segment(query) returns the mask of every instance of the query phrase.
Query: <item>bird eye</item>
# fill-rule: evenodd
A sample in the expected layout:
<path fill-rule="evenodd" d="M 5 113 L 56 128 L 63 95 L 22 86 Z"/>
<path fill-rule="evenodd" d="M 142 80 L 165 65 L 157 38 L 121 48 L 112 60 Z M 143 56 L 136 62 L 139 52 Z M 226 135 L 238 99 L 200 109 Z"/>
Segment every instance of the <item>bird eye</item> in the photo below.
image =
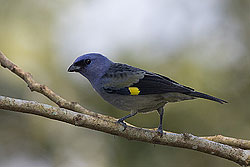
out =
<path fill-rule="evenodd" d="M 88 66 L 91 62 L 91 60 L 90 59 L 86 59 L 85 62 Z"/>

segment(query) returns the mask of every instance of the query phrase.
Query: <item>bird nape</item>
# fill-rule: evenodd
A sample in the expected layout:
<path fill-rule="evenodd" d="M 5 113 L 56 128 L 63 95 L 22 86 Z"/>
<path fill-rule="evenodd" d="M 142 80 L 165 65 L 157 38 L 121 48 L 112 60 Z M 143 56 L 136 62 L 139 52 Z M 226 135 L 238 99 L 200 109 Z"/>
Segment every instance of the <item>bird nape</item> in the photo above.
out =
<path fill-rule="evenodd" d="M 106 101 L 119 109 L 132 112 L 124 117 L 120 118 L 117 122 L 123 126 L 125 131 L 127 126 L 124 121 L 128 118 L 140 113 L 151 112 L 149 111 L 157 110 L 160 116 L 160 122 L 157 131 L 162 137 L 163 133 L 162 124 L 164 109 L 163 107 L 168 103 L 201 98 L 217 102 L 222 104 L 227 103 L 227 101 L 196 91 L 190 87 L 184 86 L 174 81 L 169 78 L 159 74 L 146 71 L 126 64 L 116 63 L 113 62 L 106 57 L 98 53 L 89 53 L 78 57 L 68 69 L 68 72 L 77 72 L 79 73 L 88 79 L 92 86 L 101 97 Z"/>

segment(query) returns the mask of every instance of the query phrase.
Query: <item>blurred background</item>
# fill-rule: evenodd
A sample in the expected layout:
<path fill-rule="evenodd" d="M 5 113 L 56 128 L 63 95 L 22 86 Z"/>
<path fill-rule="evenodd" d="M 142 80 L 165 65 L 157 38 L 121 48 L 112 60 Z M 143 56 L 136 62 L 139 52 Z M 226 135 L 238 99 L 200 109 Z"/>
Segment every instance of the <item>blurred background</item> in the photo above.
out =
<path fill-rule="evenodd" d="M 95 0 L 53 0 L 0 0 L 0 49 L 11 60 L 27 71 L 31 72 L 36 80 L 48 86 L 61 96 L 71 101 L 76 101 L 88 109 L 118 118 L 125 116 L 127 112 L 119 110 L 104 102 L 91 87 L 87 80 L 78 74 L 67 73 L 67 69 L 77 56 L 89 52 L 100 52 L 115 61 L 125 63 L 165 75 L 185 85 L 229 101 L 229 104 L 224 105 L 200 99 L 167 105 L 164 120 L 164 129 L 179 133 L 190 133 L 200 136 L 204 136 L 220 134 L 250 140 L 250 93 L 250 1 L 216 0 L 203 1 L 193 0 L 186 1 L 162 0 L 157 1 L 143 0 L 128 0 L 124 1 L 108 0 L 99 1 Z M 231 167 L 237 165 L 227 160 L 194 151 L 127 140 L 123 138 L 83 128 L 76 127 L 60 122 L 36 116 L 0 110 L 0 167 L 66 167 L 70 166 L 77 167 L 89 166 L 93 167 L 162 166 L 208 167 L 212 166 Z M 8 70 L 0 68 L 0 95 L 36 101 L 54 105 L 48 99 L 37 93 L 31 93 L 24 82 Z M 158 126 L 159 118 L 157 113 L 139 114 L 127 121 L 139 127 L 153 128 Z"/>

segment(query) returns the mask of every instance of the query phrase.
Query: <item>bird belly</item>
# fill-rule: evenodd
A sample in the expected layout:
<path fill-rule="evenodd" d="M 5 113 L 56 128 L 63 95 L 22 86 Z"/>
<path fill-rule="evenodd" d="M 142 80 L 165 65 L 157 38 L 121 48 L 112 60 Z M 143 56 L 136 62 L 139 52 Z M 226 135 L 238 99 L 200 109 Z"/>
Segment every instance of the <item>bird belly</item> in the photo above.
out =
<path fill-rule="evenodd" d="M 139 112 L 149 112 L 157 109 L 163 106 L 167 103 L 162 96 L 158 95 L 126 95 L 110 94 L 106 93 L 101 95 L 103 98 L 105 100 L 116 107 L 122 110 L 128 111 L 135 110 Z"/>

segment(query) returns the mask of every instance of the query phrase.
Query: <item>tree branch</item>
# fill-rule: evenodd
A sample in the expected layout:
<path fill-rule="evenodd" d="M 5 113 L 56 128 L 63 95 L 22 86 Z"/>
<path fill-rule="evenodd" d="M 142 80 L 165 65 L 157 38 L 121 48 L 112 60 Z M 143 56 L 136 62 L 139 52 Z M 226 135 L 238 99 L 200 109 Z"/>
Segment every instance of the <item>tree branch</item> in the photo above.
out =
<path fill-rule="evenodd" d="M 244 149 L 248 149 L 249 151 L 250 147 L 250 141 L 246 140 L 238 139 L 230 137 L 226 137 L 221 135 L 218 135 L 214 136 L 200 137 L 202 138 L 216 142 L 228 145 L 235 147 L 241 148 Z"/>
<path fill-rule="evenodd" d="M 0 62 L 2 67 L 7 68 L 15 74 L 21 78 L 26 82 L 28 86 L 31 91 L 35 91 L 42 94 L 58 105 L 59 107 L 75 111 L 81 113 L 94 116 L 99 118 L 104 119 L 114 120 L 114 118 L 109 116 L 107 116 L 93 112 L 90 111 L 86 109 L 80 105 L 76 102 L 70 102 L 61 97 L 55 93 L 45 85 L 39 83 L 34 80 L 32 75 L 28 72 L 25 72 L 19 67 L 13 63 L 0 51 Z"/>
<path fill-rule="evenodd" d="M 88 128 L 123 137 L 131 140 L 135 140 L 150 143 L 185 148 L 195 150 L 227 159 L 235 162 L 241 165 L 247 166 L 250 165 L 250 151 L 245 149 L 250 149 L 250 141 L 225 137 L 220 135 L 207 137 L 198 137 L 191 134 L 178 134 L 170 132 L 165 132 L 161 138 L 155 130 L 140 128 L 130 125 L 127 128 L 124 132 L 122 125 L 116 123 L 116 119 L 112 117 L 99 114 L 88 110 L 74 102 L 69 102 L 56 94 L 46 86 L 38 83 L 33 79 L 31 74 L 24 71 L 10 61 L 0 52 L 0 62 L 3 67 L 7 68 L 20 77 L 27 83 L 30 90 L 38 92 L 44 95 L 57 104 L 60 107 L 56 107 L 32 101 L 27 101 L 1 96 L 0 97 L 0 109 L 33 114 L 68 123 L 74 125 Z"/>
<path fill-rule="evenodd" d="M 84 127 L 91 129 L 100 131 L 114 135 L 120 136 L 132 140 L 142 141 L 144 142 L 156 144 L 172 146 L 191 149 L 214 155 L 231 160 L 239 164 L 244 165 L 248 165 L 250 161 L 250 151 L 237 148 L 200 138 L 191 134 L 178 134 L 169 132 L 165 133 L 161 138 L 155 130 L 153 130 L 128 126 L 125 132 L 123 126 L 115 122 L 108 121 L 89 115 L 85 114 L 77 113 L 73 111 L 44 104 L 38 103 L 39 102 L 21 100 L 7 97 L 0 96 L 0 108 L 3 109 L 20 112 L 38 115 L 52 119 L 57 120 L 68 123 L 74 125 Z"/>

